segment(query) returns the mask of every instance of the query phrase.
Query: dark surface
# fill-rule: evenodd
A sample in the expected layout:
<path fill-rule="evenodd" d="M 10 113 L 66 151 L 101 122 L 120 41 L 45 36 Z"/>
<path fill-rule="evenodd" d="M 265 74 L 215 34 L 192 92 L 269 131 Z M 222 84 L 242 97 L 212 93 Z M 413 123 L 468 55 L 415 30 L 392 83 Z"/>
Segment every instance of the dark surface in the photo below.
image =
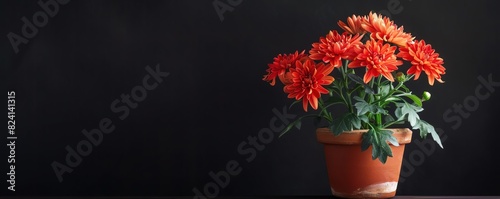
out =
<path fill-rule="evenodd" d="M 323 0 L 307 1 L 243 1 L 231 11 L 224 13 L 224 21 L 220 21 L 211 1 L 79 1 L 73 0 L 60 8 L 27 44 L 21 44 L 16 55 L 6 36 L 9 32 L 21 34 L 24 16 L 30 18 L 41 9 L 35 1 L 0 1 L 1 32 L 0 46 L 2 93 L 15 89 L 17 102 L 16 192 L 7 191 L 6 175 L 0 178 L 0 195 L 143 196 L 195 195 L 194 189 L 202 190 L 215 184 L 210 172 L 218 173 L 226 169 L 227 163 L 239 163 L 241 171 L 231 177 L 224 188 L 219 188 L 216 195 L 330 195 L 321 145 L 316 142 L 312 122 L 305 122 L 301 131 L 295 130 L 280 139 L 276 136 L 253 156 L 237 150 L 239 145 L 248 141 L 248 136 L 258 136 L 260 130 L 268 127 L 274 116 L 273 107 L 280 111 L 292 103 L 279 87 L 271 87 L 261 80 L 267 66 L 276 54 L 309 49 L 311 44 L 332 29 L 337 29 L 336 22 L 354 14 L 364 15 L 371 11 L 388 10 L 388 1 L 337 1 Z M 416 95 L 425 90 L 432 92 L 432 99 L 424 105 L 425 111 L 420 115 L 442 131 L 444 149 L 420 148 L 437 146 L 413 143 L 407 146 L 404 165 L 397 193 L 403 195 L 500 195 L 498 140 L 499 86 L 490 90 L 488 98 L 474 102 L 475 90 L 481 84 L 478 78 L 491 76 L 494 81 L 500 81 L 498 58 L 499 13 L 495 1 L 421 1 L 399 0 L 403 9 L 391 17 L 418 38 L 423 38 L 435 48 L 445 60 L 446 74 L 443 78 L 447 83 L 428 87 L 424 75 L 415 86 Z M 116 127 L 112 133 L 104 135 L 102 142 L 59 182 L 51 166 L 56 161 L 64 164 L 67 146 L 74 147 L 85 138 L 81 131 L 96 129 L 103 118 L 109 118 Z M 157 64 L 169 75 L 121 120 L 122 112 L 114 113 L 110 107 L 112 102 L 142 84 L 148 65 L 154 68 Z M 9 173 L 7 159 L 8 147 L 0 149 L 0 172 Z M 474 107 L 461 116 L 452 109 L 465 102 Z M 303 114 L 297 106 L 287 112 L 293 115 Z M 447 117 L 442 116 L 449 110 L 453 112 Z M 5 134 L 0 139 L 7 143 Z"/>
<path fill-rule="evenodd" d="M 254 197 L 248 196 L 244 197 L 232 196 L 227 196 L 223 197 L 216 197 L 222 199 L 335 199 L 338 197 L 328 196 L 282 196 Z M 392 199 L 496 199 L 500 198 L 500 196 L 397 196 Z M 135 199 L 139 198 L 148 199 L 191 199 L 192 197 L 181 196 L 159 197 L 152 197 L 142 196 L 140 197 L 65 197 L 63 198 L 80 199 L 94 199 L 92 198 L 101 199 Z M 35 197 L 41 199 L 58 199 L 64 197 Z M 27 197 L 0 197 L 6 199 L 23 199 Z"/>

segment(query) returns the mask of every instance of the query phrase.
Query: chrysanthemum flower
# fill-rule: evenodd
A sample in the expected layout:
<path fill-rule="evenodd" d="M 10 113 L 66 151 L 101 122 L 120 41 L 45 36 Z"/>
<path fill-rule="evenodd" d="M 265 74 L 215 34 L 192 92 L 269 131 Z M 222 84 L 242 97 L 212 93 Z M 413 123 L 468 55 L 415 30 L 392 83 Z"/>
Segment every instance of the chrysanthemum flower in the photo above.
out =
<path fill-rule="evenodd" d="M 286 74 L 290 69 L 295 67 L 295 63 L 296 61 L 306 57 L 303 50 L 300 54 L 297 50 L 295 53 L 286 55 L 279 54 L 278 56 L 273 59 L 273 63 L 269 64 L 268 63 L 267 75 L 264 75 L 263 80 L 266 81 L 270 82 L 270 85 L 274 86 L 275 84 L 276 77 L 278 77 L 283 84 L 287 84 L 286 78 Z"/>
<path fill-rule="evenodd" d="M 382 15 L 370 12 L 370 14 L 365 19 L 364 23 L 361 24 L 362 28 L 366 30 L 371 33 L 370 36 L 373 39 L 381 40 L 389 42 L 395 44 L 399 46 L 404 46 L 410 41 L 414 39 L 409 33 L 404 32 L 403 26 L 399 27 L 392 21 L 386 17 L 382 17 Z"/>
<path fill-rule="evenodd" d="M 347 23 L 346 25 L 343 21 L 339 20 L 337 24 L 344 30 L 349 33 L 352 34 L 363 34 L 367 32 L 361 25 L 366 19 L 366 16 L 361 17 L 361 16 L 352 15 L 352 17 L 348 17 L 347 19 Z"/>
<path fill-rule="evenodd" d="M 339 34 L 335 29 L 334 31 L 330 31 L 326 38 L 322 37 L 320 38 L 320 42 L 314 43 L 312 44 L 313 48 L 309 52 L 310 56 L 309 57 L 314 60 L 321 60 L 326 63 L 330 63 L 334 67 L 338 67 L 342 66 L 342 59 L 353 60 L 357 53 L 361 51 L 362 44 L 360 41 L 361 37 L 357 34 L 355 35 L 351 35 L 346 32 L 343 34 Z"/>
<path fill-rule="evenodd" d="M 428 77 L 428 81 L 430 85 L 434 85 L 434 80 L 443 83 L 441 79 L 441 75 L 445 73 L 445 69 L 443 66 L 444 62 L 442 58 L 440 58 L 438 53 L 435 53 L 435 51 L 430 44 L 426 44 L 424 40 L 416 40 L 413 42 L 409 42 L 406 47 L 401 47 L 399 50 L 401 51 L 396 55 L 403 59 L 411 62 L 412 66 L 408 69 L 407 74 L 415 74 L 414 80 L 418 79 L 422 71 L 424 71 Z"/>
<path fill-rule="evenodd" d="M 303 108 L 307 113 L 308 105 L 309 103 L 315 111 L 318 107 L 318 98 L 320 98 L 321 94 L 326 94 L 330 92 L 322 86 L 325 85 L 330 85 L 334 81 L 333 77 L 328 75 L 333 71 L 334 67 L 330 64 L 324 65 L 323 63 L 315 64 L 315 62 L 311 60 L 307 60 L 303 63 L 297 60 L 296 67 L 291 69 L 292 83 L 285 86 L 284 91 L 288 94 L 288 98 L 294 98 L 298 100 L 302 99 L 303 104 Z"/>
<path fill-rule="evenodd" d="M 364 82 L 367 83 L 374 77 L 382 75 L 390 81 L 395 81 L 391 73 L 392 72 L 398 69 L 398 66 L 403 64 L 401 60 L 397 60 L 397 58 L 394 53 L 397 47 L 386 43 L 384 46 L 382 39 L 377 41 L 372 39 L 366 42 L 365 47 L 362 52 L 357 56 L 355 60 L 348 65 L 349 68 L 356 68 L 366 66 L 366 72 L 363 79 Z"/>

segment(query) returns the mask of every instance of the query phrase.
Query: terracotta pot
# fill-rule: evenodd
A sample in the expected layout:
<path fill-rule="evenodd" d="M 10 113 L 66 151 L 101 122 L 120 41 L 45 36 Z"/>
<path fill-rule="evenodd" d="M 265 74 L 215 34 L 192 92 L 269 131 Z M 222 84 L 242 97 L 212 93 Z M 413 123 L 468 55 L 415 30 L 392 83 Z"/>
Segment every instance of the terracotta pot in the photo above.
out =
<path fill-rule="evenodd" d="M 397 146 L 390 145 L 394 157 L 389 157 L 384 165 L 378 159 L 372 160 L 371 153 L 371 147 L 364 151 L 361 151 L 361 146 L 362 134 L 368 130 L 357 130 L 343 133 L 338 136 L 334 136 L 332 132 L 327 128 L 318 128 L 316 132 L 317 138 L 319 142 L 324 144 L 327 170 L 332 193 L 335 196 L 347 198 L 389 198 L 395 196 L 400 173 L 405 145 L 411 141 L 412 131 L 406 128 L 402 129 L 388 129 L 394 131 L 393 135 L 398 141 L 401 146 Z"/>

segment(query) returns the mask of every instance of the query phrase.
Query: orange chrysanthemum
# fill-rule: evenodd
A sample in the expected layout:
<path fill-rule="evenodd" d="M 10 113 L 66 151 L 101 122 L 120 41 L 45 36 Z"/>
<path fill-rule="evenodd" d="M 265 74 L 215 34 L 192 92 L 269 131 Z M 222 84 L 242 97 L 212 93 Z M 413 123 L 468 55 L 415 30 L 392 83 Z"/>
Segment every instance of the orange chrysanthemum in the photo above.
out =
<path fill-rule="evenodd" d="M 324 65 L 323 63 L 315 64 L 315 62 L 311 60 L 307 60 L 303 63 L 297 60 L 296 67 L 291 69 L 292 83 L 285 86 L 284 91 L 288 94 L 288 98 L 294 98 L 298 100 L 302 99 L 303 104 L 303 108 L 307 113 L 308 104 L 310 104 L 312 108 L 316 110 L 318 107 L 318 98 L 320 98 L 321 94 L 326 94 L 330 92 L 322 86 L 325 85 L 330 85 L 334 81 L 333 77 L 328 75 L 333 71 L 334 67 L 330 64 Z"/>
<path fill-rule="evenodd" d="M 278 77 L 283 84 L 288 84 L 287 80 L 286 75 L 290 70 L 290 69 L 295 67 L 295 63 L 296 61 L 301 59 L 307 57 L 304 53 L 304 51 L 303 51 L 299 54 L 297 50 L 295 53 L 286 55 L 279 54 L 278 56 L 273 59 L 273 63 L 269 64 L 268 63 L 267 75 L 264 75 L 263 80 L 266 81 L 270 82 L 271 85 L 274 86 L 276 77 Z"/>
<path fill-rule="evenodd" d="M 347 24 L 346 24 L 342 21 L 339 20 L 337 24 L 344 30 L 349 33 L 352 34 L 363 34 L 367 32 L 361 25 L 366 20 L 366 16 L 361 17 L 361 16 L 352 15 L 352 17 L 348 17 L 347 20 Z"/>
<path fill-rule="evenodd" d="M 424 71 L 428 77 L 428 81 L 430 85 L 434 85 L 434 80 L 443 83 L 441 79 L 441 75 L 445 73 L 445 69 L 443 66 L 444 62 L 442 58 L 440 58 L 438 53 L 435 53 L 435 51 L 430 44 L 426 44 L 424 40 L 416 41 L 408 43 L 406 47 L 402 47 L 399 49 L 400 51 L 397 56 L 411 62 L 412 66 L 408 69 L 407 74 L 415 74 L 415 80 L 419 78 L 421 72 Z"/>
<path fill-rule="evenodd" d="M 390 81 L 395 81 L 391 73 L 392 72 L 398 69 L 398 66 L 403 64 L 401 60 L 397 60 L 397 58 L 394 53 L 397 47 L 389 44 L 384 44 L 382 40 L 374 41 L 376 40 L 372 39 L 367 41 L 362 53 L 357 56 L 355 60 L 348 65 L 349 68 L 356 68 L 366 66 L 367 70 L 364 76 L 363 80 L 366 84 L 374 77 L 382 75 Z"/>
<path fill-rule="evenodd" d="M 365 19 L 364 23 L 361 24 L 362 28 L 366 30 L 371 33 L 370 36 L 373 39 L 381 40 L 393 43 L 399 46 L 404 46 L 410 41 L 414 39 L 409 33 L 405 33 L 402 25 L 399 29 L 395 23 L 386 17 L 382 17 L 382 15 L 370 12 L 370 14 Z"/>
<path fill-rule="evenodd" d="M 351 35 L 346 32 L 343 34 L 339 34 L 335 29 L 334 31 L 330 31 L 326 38 L 322 37 L 320 38 L 320 42 L 314 43 L 312 44 L 313 48 L 309 51 L 310 55 L 309 57 L 314 60 L 321 60 L 326 63 L 330 63 L 333 67 L 340 67 L 342 64 L 342 59 L 353 60 L 354 58 L 361 49 L 362 44 L 360 41 L 361 37 L 357 34 L 355 35 Z"/>

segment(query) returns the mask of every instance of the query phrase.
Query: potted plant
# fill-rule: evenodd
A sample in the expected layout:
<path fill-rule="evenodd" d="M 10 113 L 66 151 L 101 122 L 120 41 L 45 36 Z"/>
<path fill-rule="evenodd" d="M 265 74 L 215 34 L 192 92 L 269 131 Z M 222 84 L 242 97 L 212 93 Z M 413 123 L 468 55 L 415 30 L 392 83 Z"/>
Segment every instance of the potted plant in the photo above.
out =
<path fill-rule="evenodd" d="M 284 86 L 283 91 L 296 101 L 292 104 L 301 103 L 304 111 L 308 112 L 309 105 L 315 112 L 302 116 L 287 126 L 280 136 L 294 127 L 300 128 L 302 119 L 312 117 L 317 121 L 324 121 L 326 127 L 317 128 L 316 133 L 318 141 L 324 144 L 329 180 L 333 195 L 352 198 L 368 197 L 373 198 L 394 197 L 397 186 L 405 144 L 410 143 L 412 131 L 408 128 L 394 128 L 393 125 L 408 125 L 414 130 L 418 130 L 421 137 L 425 138 L 428 134 L 442 147 L 440 139 L 433 126 L 419 117 L 424 101 L 430 100 L 430 93 L 426 92 L 419 96 L 414 94 L 405 84 L 410 81 L 419 79 L 423 72 L 432 86 L 436 81 L 442 83 L 441 75 L 445 74 L 444 62 L 430 45 L 421 39 L 416 39 L 410 33 L 404 32 L 403 26 L 398 26 L 387 17 L 371 12 L 364 16 L 352 16 L 347 18 L 347 24 L 340 20 L 338 24 L 343 31 L 332 30 L 313 44 L 308 53 L 304 51 L 277 55 L 269 65 L 263 80 L 274 86 L 277 78 Z M 331 114 L 340 107 L 345 107 L 343 114 Z"/>

